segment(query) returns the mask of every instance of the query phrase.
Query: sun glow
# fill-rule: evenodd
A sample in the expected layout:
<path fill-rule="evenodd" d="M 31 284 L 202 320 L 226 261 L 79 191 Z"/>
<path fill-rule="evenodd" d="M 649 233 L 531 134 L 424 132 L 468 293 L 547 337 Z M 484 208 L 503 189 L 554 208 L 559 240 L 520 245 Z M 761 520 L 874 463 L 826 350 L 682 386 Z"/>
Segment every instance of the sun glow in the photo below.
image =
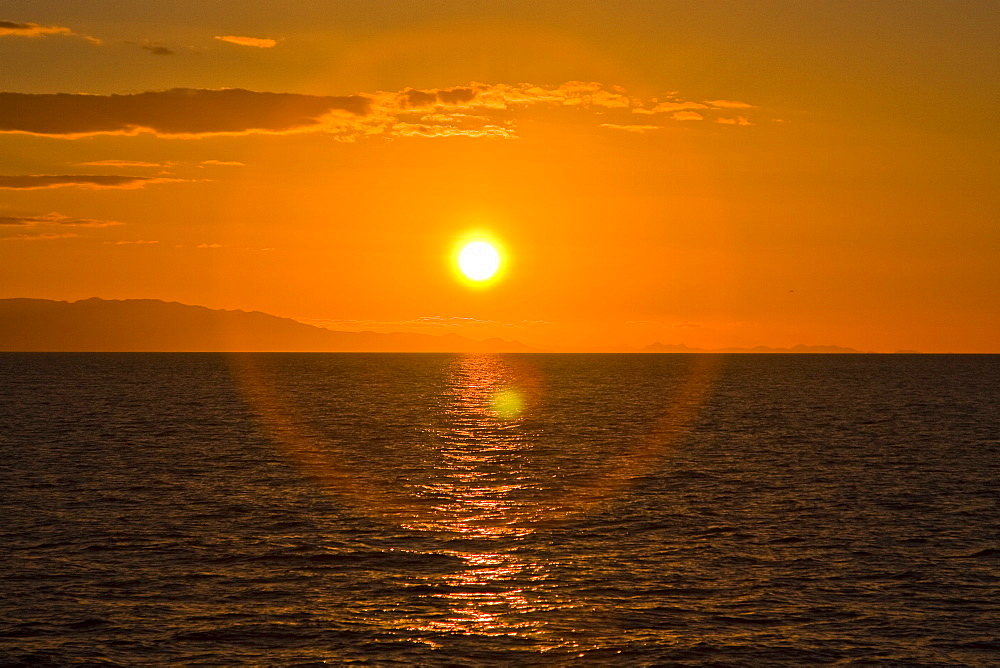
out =
<path fill-rule="evenodd" d="M 484 241 L 474 241 L 465 245 L 458 254 L 458 266 L 462 274 L 470 280 L 478 282 L 485 281 L 493 277 L 500 268 L 501 258 L 497 249 L 492 245 Z"/>

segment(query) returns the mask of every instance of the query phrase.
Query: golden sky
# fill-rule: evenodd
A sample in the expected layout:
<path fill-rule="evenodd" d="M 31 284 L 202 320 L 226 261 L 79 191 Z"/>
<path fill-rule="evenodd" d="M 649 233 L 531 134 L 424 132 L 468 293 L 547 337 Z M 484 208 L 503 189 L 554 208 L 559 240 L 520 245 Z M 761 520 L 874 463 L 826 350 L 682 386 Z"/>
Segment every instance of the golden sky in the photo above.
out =
<path fill-rule="evenodd" d="M 680 342 L 695 347 L 835 344 L 869 351 L 1000 352 L 1000 212 L 998 191 L 1000 3 L 956 1 L 807 2 L 422 0 L 250 3 L 209 0 L 144 3 L 7 0 L 0 22 L 0 298 L 153 298 L 219 308 L 258 310 L 340 329 L 498 336 L 548 348 Z M 453 271 L 454 244 L 477 233 L 495 240 L 504 252 L 503 272 L 484 289 L 471 289 Z"/>

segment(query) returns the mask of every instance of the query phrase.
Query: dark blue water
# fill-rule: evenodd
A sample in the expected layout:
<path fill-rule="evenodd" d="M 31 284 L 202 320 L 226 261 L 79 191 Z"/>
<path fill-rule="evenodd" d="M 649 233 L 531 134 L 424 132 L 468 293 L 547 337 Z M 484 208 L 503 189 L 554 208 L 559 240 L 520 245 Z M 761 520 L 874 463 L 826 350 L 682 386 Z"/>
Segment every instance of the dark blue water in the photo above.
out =
<path fill-rule="evenodd" d="M 1000 665 L 1000 356 L 756 355 L 405 355 L 17 354 L 0 354 L 0 665 L 533 665 L 815 665 L 819 664 Z"/>

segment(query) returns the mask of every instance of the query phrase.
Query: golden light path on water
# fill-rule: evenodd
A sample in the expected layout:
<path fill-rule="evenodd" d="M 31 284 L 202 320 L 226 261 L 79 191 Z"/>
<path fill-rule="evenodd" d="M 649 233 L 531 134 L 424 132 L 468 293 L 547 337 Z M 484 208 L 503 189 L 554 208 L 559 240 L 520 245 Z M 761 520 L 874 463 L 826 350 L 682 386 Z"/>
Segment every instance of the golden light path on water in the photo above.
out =
<path fill-rule="evenodd" d="M 434 508 L 436 513 L 421 521 L 403 525 L 414 530 L 446 531 L 479 540 L 502 537 L 523 537 L 535 530 L 529 525 L 535 509 L 515 495 L 528 489 L 530 477 L 523 466 L 528 444 L 522 427 L 527 391 L 509 385 L 509 368 L 496 356 L 463 356 L 452 365 L 450 385 L 443 408 L 444 421 L 436 436 L 443 445 L 434 478 L 441 481 L 423 487 L 429 493 L 447 500 Z M 450 553 L 464 561 L 468 568 L 440 578 L 446 586 L 436 596 L 447 600 L 451 613 L 447 618 L 410 626 L 413 631 L 472 633 L 483 635 L 535 635 L 541 633 L 539 621 L 514 621 L 509 618 L 554 608 L 555 603 L 538 600 L 520 587 L 507 585 L 513 580 L 536 582 L 545 579 L 545 565 L 529 563 L 512 551 L 483 552 L 455 551 Z"/>
<path fill-rule="evenodd" d="M 263 369 L 254 355 L 234 355 L 233 364 L 244 383 L 246 395 L 283 453 L 325 489 L 359 509 L 417 534 L 449 536 L 470 548 L 437 550 L 466 564 L 455 573 L 412 574 L 411 578 L 428 586 L 431 596 L 448 604 L 448 616 L 420 616 L 397 623 L 414 632 L 518 636 L 552 648 L 576 648 L 573 640 L 546 628 L 540 617 L 586 607 L 585 601 L 567 599 L 554 579 L 553 565 L 524 559 L 515 545 L 556 522 L 564 522 L 624 493 L 637 479 L 655 470 L 690 426 L 707 395 L 719 361 L 709 355 L 688 355 L 672 396 L 665 396 L 662 415 L 650 426 L 646 435 L 584 476 L 569 480 L 563 467 L 575 454 L 586 455 L 587 443 L 572 443 L 553 461 L 536 448 L 543 422 L 536 419 L 539 405 L 545 401 L 545 382 L 529 355 L 468 354 L 445 358 L 445 383 L 438 395 L 413 398 L 414 406 L 432 414 L 429 419 L 408 428 L 420 432 L 408 449 L 419 450 L 419 465 L 404 475 L 387 472 L 352 463 L 328 447 L 330 436 L 311 430 L 295 405 L 295 390 L 279 389 L 274 375 Z"/>

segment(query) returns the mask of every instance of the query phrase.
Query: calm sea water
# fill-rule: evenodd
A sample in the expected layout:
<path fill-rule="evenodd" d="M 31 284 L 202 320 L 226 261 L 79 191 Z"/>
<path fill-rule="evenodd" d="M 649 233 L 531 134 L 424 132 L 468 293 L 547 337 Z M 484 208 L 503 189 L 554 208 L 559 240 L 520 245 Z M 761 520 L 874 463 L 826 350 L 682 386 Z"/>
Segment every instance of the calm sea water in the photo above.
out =
<path fill-rule="evenodd" d="M 0 665 L 514 665 L 812 665 L 828 663 L 1000 665 L 1000 356 L 667 355 L 1 354 L 0 367 Z"/>

